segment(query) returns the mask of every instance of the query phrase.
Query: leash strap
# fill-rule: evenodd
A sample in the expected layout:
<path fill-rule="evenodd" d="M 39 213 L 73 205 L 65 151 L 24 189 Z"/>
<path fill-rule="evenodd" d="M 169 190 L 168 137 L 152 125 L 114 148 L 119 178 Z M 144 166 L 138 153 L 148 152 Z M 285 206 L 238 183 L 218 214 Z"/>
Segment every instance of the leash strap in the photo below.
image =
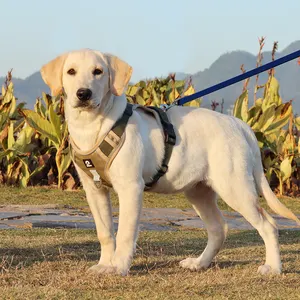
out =
<path fill-rule="evenodd" d="M 241 81 L 273 68 L 297 58 L 300 57 L 300 50 L 294 52 L 273 61 L 261 66 L 234 77 L 222 82 L 188 96 L 183 97 L 174 101 L 170 106 L 178 105 L 182 105 L 195 99 L 200 98 L 206 95 L 234 84 Z"/>

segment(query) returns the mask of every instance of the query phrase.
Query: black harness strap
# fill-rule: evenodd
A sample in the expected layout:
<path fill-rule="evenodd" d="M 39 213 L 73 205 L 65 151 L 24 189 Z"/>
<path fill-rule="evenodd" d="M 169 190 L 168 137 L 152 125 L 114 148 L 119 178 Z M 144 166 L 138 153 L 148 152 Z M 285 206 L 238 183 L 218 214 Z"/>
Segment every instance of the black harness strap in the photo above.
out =
<path fill-rule="evenodd" d="M 113 132 L 120 137 L 122 136 L 125 131 L 125 129 L 127 125 L 129 119 L 133 113 L 133 105 L 129 103 L 127 103 L 125 110 L 122 116 L 115 124 L 112 129 Z"/>
<path fill-rule="evenodd" d="M 128 103 L 127 104 L 125 110 L 122 116 L 114 125 L 111 130 L 112 131 L 120 138 L 121 138 L 124 133 L 129 119 L 133 113 L 133 105 Z M 108 158 L 114 149 L 107 141 L 103 140 L 99 146 L 100 149 Z"/>
<path fill-rule="evenodd" d="M 161 109 L 157 107 L 149 106 L 147 106 L 147 108 L 152 109 L 158 113 L 163 129 L 165 137 L 165 152 L 163 160 L 161 166 L 158 170 L 156 174 L 152 177 L 152 181 L 149 182 L 145 184 L 146 188 L 145 187 L 146 190 L 151 188 L 168 170 L 168 164 L 170 160 L 173 148 L 173 147 L 176 143 L 176 135 L 173 126 L 169 121 L 167 114 Z"/>

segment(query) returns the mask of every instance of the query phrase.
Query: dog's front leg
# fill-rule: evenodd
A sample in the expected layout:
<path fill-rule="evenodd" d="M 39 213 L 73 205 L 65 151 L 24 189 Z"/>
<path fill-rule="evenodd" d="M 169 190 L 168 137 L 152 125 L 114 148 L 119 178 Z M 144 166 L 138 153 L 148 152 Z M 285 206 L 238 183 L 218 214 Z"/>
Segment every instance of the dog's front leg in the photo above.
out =
<path fill-rule="evenodd" d="M 87 200 L 93 216 L 96 226 L 97 235 L 101 245 L 101 256 L 98 264 L 95 265 L 90 268 L 89 271 L 95 273 L 113 273 L 117 270 L 113 265 L 112 261 L 114 256 L 115 250 L 115 240 L 113 223 L 112 216 L 112 211 L 110 198 L 108 189 L 104 188 L 105 187 L 99 189 L 96 187 L 92 179 L 87 176 L 84 172 L 77 168 L 78 173 L 81 179 L 82 184 L 84 189 L 86 193 Z"/>
<path fill-rule="evenodd" d="M 144 183 L 135 183 L 130 184 L 126 186 L 118 187 L 116 190 L 118 194 L 119 198 L 120 211 L 119 214 L 119 223 L 117 236 L 116 241 L 116 249 L 114 259 L 114 264 L 117 268 L 117 272 L 122 275 L 127 275 L 128 271 L 129 271 L 133 256 L 135 251 L 138 234 L 139 221 L 142 207 L 143 195 Z"/>

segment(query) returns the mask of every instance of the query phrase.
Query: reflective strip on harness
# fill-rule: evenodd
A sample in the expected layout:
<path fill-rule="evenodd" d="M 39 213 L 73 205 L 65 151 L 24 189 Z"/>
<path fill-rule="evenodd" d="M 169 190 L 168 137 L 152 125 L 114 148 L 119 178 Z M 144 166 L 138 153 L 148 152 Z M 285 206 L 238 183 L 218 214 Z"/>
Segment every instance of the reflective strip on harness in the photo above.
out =
<path fill-rule="evenodd" d="M 72 158 L 74 162 L 81 169 L 91 178 L 93 179 L 97 187 L 100 187 L 102 184 L 109 187 L 112 187 L 108 172 L 110 166 L 116 156 L 121 148 L 125 140 L 125 130 L 129 119 L 133 112 L 133 109 L 139 108 L 151 114 L 160 121 L 163 128 L 165 139 L 165 154 L 160 168 L 152 178 L 151 181 L 145 184 L 145 190 L 147 190 L 154 186 L 157 181 L 168 171 L 168 165 L 172 152 L 173 147 L 176 142 L 176 136 L 172 125 L 169 121 L 166 113 L 158 107 L 145 107 L 138 105 L 133 105 L 128 103 L 122 116 L 115 124 L 111 130 L 99 144 L 94 147 L 90 152 L 82 152 L 70 137 L 70 145 Z"/>

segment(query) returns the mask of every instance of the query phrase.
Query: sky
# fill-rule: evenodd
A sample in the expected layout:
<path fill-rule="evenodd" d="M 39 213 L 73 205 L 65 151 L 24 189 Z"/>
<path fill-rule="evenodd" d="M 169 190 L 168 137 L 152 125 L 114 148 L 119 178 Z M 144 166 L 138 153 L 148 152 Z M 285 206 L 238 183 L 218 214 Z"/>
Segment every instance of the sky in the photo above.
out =
<path fill-rule="evenodd" d="M 255 54 L 258 49 L 258 37 L 266 36 L 266 50 L 271 50 L 274 41 L 279 41 L 279 50 L 282 50 L 292 42 L 300 39 L 299 22 L 300 0 L 280 0 L 253 0 L 249 1 L 237 0 L 147 0 L 48 0 L 0 0 L 1 21 L 0 32 L 0 77 L 12 68 L 14 77 L 24 78 L 39 70 L 41 66 L 63 52 L 85 48 L 89 48 L 111 53 L 120 57 L 133 67 L 132 81 L 166 75 L 170 72 L 179 72 L 194 73 L 209 67 L 219 56 L 229 51 L 244 50 Z"/>

